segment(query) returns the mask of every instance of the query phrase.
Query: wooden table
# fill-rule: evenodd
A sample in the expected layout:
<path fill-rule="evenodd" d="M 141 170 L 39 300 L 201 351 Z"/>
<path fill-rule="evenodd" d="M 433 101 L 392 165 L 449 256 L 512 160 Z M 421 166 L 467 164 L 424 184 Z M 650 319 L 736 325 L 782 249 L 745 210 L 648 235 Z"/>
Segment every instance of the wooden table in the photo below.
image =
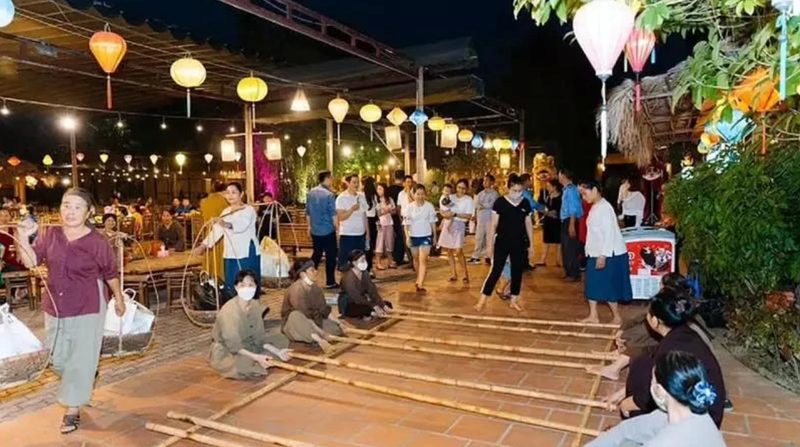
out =
<path fill-rule="evenodd" d="M 141 259 L 129 262 L 124 268 L 124 273 L 134 275 L 150 274 L 151 272 L 155 275 L 169 271 L 182 270 L 186 267 L 188 261 L 189 268 L 195 267 L 201 265 L 204 258 L 203 256 L 191 256 L 191 251 L 170 253 L 170 256 L 163 258 L 150 257 L 146 259 Z"/>

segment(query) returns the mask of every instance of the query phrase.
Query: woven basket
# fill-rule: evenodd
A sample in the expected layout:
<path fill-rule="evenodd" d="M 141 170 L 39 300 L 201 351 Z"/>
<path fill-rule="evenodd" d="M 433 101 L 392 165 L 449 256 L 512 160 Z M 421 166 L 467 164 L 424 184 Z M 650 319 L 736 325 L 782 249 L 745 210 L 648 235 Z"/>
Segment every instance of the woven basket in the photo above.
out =
<path fill-rule="evenodd" d="M 49 359 L 49 352 L 46 348 L 36 352 L 12 357 L 0 360 L 0 390 L 10 388 L 35 379 L 40 374 L 44 371 Z"/>
<path fill-rule="evenodd" d="M 136 354 L 144 352 L 147 348 L 153 336 L 153 332 L 145 332 L 147 333 L 127 335 L 122 336 L 122 342 L 120 350 L 120 336 L 104 336 L 102 341 L 101 358 L 130 354 Z"/>
<path fill-rule="evenodd" d="M 186 308 L 185 310 L 189 315 L 190 319 L 200 324 L 213 326 L 215 323 L 217 315 L 217 311 L 205 311 Z"/>

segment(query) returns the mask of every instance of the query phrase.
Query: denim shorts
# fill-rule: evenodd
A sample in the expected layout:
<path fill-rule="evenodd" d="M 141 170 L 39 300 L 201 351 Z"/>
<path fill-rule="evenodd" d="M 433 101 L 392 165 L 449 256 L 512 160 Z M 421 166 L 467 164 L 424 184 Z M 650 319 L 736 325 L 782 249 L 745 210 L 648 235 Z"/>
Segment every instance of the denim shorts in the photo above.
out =
<path fill-rule="evenodd" d="M 432 236 L 427 236 L 423 237 L 410 237 L 411 245 L 410 243 L 411 248 L 416 248 L 428 246 L 432 246 Z"/>

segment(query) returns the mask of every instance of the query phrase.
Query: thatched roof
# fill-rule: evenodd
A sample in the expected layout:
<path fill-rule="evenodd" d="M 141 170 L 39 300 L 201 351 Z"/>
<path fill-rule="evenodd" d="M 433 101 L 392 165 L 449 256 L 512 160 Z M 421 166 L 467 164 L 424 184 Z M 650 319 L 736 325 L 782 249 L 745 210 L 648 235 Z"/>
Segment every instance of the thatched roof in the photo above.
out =
<path fill-rule="evenodd" d="M 700 114 L 693 106 L 688 95 L 683 98 L 673 107 L 672 96 L 677 79 L 685 64 L 681 63 L 661 75 L 645 77 L 641 79 L 641 111 L 636 114 L 634 99 L 635 95 L 633 79 L 627 79 L 610 91 L 608 103 L 609 143 L 615 145 L 620 152 L 628 158 L 635 160 L 638 166 L 646 166 L 652 161 L 653 157 L 673 144 L 692 140 L 696 121 Z M 599 122 L 599 110 L 596 116 Z"/>

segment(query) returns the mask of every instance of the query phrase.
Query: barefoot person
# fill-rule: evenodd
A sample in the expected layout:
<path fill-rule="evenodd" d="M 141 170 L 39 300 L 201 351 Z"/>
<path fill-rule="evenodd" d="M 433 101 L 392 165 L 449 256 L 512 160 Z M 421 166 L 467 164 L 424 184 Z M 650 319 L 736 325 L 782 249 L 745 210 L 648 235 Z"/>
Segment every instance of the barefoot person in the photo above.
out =
<path fill-rule="evenodd" d="M 439 247 L 446 248 L 451 271 L 450 282 L 458 281 L 456 263 L 456 258 L 464 273 L 463 282 L 469 284 L 469 274 L 467 268 L 467 263 L 463 249 L 467 223 L 471 218 L 474 212 L 474 205 L 472 197 L 467 194 L 469 186 L 467 179 L 460 179 L 456 186 L 456 194 L 449 197 L 451 203 L 446 211 L 441 211 L 442 217 L 450 221 L 445 231 L 444 224 L 438 242 Z"/>
<path fill-rule="evenodd" d="M 125 304 L 120 285 L 117 259 L 111 246 L 101 234 L 87 223 L 95 209 L 91 195 L 85 189 L 75 188 L 66 191 L 62 198 L 60 214 L 64 226 L 51 228 L 41 234 L 32 248 L 28 238 L 38 230 L 37 224 L 32 219 L 25 219 L 18 225 L 18 252 L 21 259 L 29 269 L 44 263 L 48 270 L 48 296 L 42 297 L 42 308 L 45 312 L 46 344 L 52 351 L 52 367 L 61 378 L 59 402 L 66 410 L 60 430 L 63 435 L 79 429 L 81 408 L 90 402 L 100 355 L 109 289 L 115 300 L 117 316 L 125 314 Z"/>
<path fill-rule="evenodd" d="M 282 324 L 282 331 L 291 341 L 306 343 L 317 343 L 326 353 L 331 352 L 333 348 L 328 341 L 330 335 L 343 335 L 342 331 L 338 321 L 331 314 L 331 307 L 327 305 L 322 289 L 316 283 L 317 271 L 312 260 L 302 261 L 298 260 L 294 262 L 290 275 L 294 281 L 287 291 L 281 308 Z"/>
<path fill-rule="evenodd" d="M 492 267 L 484 283 L 481 296 L 475 308 L 478 312 L 482 311 L 487 301 L 491 296 L 504 268 L 506 259 L 510 257 L 511 279 L 511 298 L 509 302 L 510 307 L 518 311 L 523 310 L 520 304 L 520 295 L 523 271 L 528 262 L 527 253 L 533 253 L 533 247 L 525 247 L 522 242 L 526 234 L 528 242 L 533 243 L 532 223 L 531 219 L 532 209 L 529 201 L 522 197 L 523 181 L 517 174 L 511 173 L 508 180 L 508 193 L 494 203 L 492 218 L 489 229 L 491 235 L 488 252 L 493 254 Z"/>
<path fill-rule="evenodd" d="M 342 291 L 339 296 L 338 301 L 339 313 L 341 317 L 358 318 L 384 318 L 391 312 L 392 304 L 383 300 L 369 275 L 366 254 L 363 250 L 354 250 L 349 255 L 346 270 L 342 277 L 341 282 Z"/>
<path fill-rule="evenodd" d="M 589 303 L 590 311 L 589 316 L 581 321 L 587 323 L 599 323 L 597 307 L 598 302 L 609 303 L 613 316 L 612 324 L 620 324 L 622 320 L 619 313 L 617 303 L 630 301 L 632 297 L 628 251 L 619 228 L 613 207 L 603 197 L 599 185 L 595 182 L 583 182 L 583 199 L 592 205 L 587 221 L 587 240 L 585 249 L 587 258 L 585 289 L 585 295 Z"/>
<path fill-rule="evenodd" d="M 394 216 L 396 213 L 396 206 L 389 194 L 388 188 L 386 184 L 381 183 L 377 185 L 378 202 L 377 204 L 378 224 L 377 236 L 375 244 L 376 264 L 378 270 L 385 270 L 387 267 L 385 262 L 388 258 L 388 267 L 393 268 L 397 265 L 392 257 L 395 239 Z"/>
<path fill-rule="evenodd" d="M 262 316 L 266 309 L 258 300 L 256 296 L 258 278 L 252 270 L 240 270 L 234 281 L 234 286 L 237 294 L 236 298 L 228 301 L 218 312 L 212 333 L 212 343 L 208 358 L 209 365 L 218 373 L 224 377 L 232 379 L 243 379 L 266 376 L 271 356 L 288 362 L 291 358 L 288 339 L 282 335 L 266 336 Z"/>
<path fill-rule="evenodd" d="M 432 204 L 426 201 L 426 190 L 424 185 L 420 184 L 414 186 L 413 201 L 402 208 L 407 245 L 411 250 L 415 269 L 417 276 L 415 285 L 417 293 L 426 293 L 424 286 L 427 270 L 427 263 L 430 252 L 436 241 L 436 212 Z"/>
<path fill-rule="evenodd" d="M 545 195 L 547 212 L 543 213 L 542 224 L 543 222 L 543 241 L 544 249 L 540 261 L 536 264 L 545 266 L 551 249 L 556 252 L 556 260 L 557 266 L 561 267 L 561 223 L 560 219 L 561 199 L 561 195 L 560 186 L 555 179 L 545 183 Z"/>

